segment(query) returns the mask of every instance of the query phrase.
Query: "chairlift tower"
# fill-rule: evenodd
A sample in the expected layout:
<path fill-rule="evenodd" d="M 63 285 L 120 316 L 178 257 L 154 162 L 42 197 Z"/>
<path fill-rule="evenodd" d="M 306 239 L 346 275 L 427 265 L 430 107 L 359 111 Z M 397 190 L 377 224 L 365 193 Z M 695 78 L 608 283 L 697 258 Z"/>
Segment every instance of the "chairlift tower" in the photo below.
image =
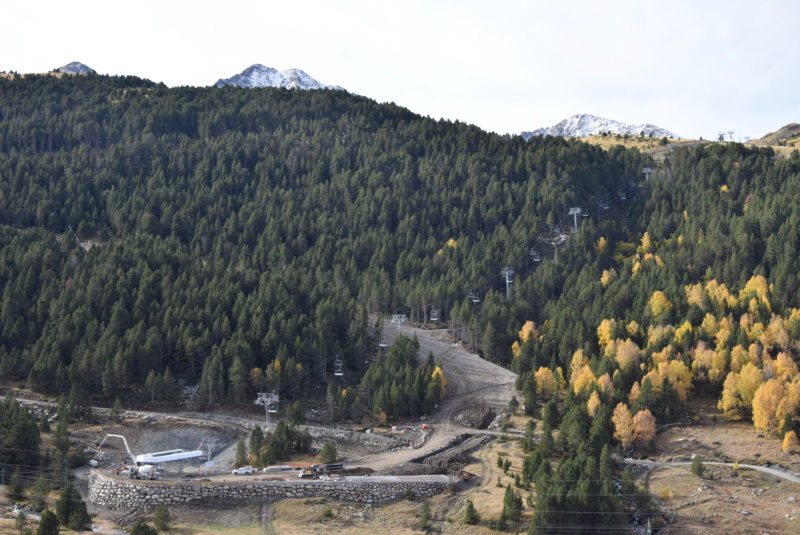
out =
<path fill-rule="evenodd" d="M 730 142 L 733 142 L 734 131 L 729 131 L 727 132 L 728 136 Z"/>
<path fill-rule="evenodd" d="M 641 169 L 645 176 L 646 182 L 649 182 L 649 177 L 653 170 L 653 169 L 649 167 L 644 167 L 646 168 Z"/>
<path fill-rule="evenodd" d="M 574 233 L 578 233 L 577 216 L 581 214 L 582 211 L 580 207 L 571 207 L 568 215 L 572 215 L 574 219 Z"/>
<path fill-rule="evenodd" d="M 513 268 L 508 267 L 504 267 L 501 271 L 501 275 L 505 277 L 506 284 L 507 300 L 509 299 L 509 286 L 512 281 L 512 278 L 515 272 L 514 272 Z"/>
<path fill-rule="evenodd" d="M 270 413 L 276 413 L 279 399 L 279 397 L 274 391 L 271 393 L 258 393 L 258 399 L 253 403 L 265 406 L 265 410 L 267 426 L 267 430 L 270 431 Z"/>
<path fill-rule="evenodd" d="M 407 320 L 407 315 L 405 314 L 393 314 L 393 316 L 391 322 L 397 324 L 397 328 L 399 332 L 401 329 L 401 324 L 406 322 Z"/>

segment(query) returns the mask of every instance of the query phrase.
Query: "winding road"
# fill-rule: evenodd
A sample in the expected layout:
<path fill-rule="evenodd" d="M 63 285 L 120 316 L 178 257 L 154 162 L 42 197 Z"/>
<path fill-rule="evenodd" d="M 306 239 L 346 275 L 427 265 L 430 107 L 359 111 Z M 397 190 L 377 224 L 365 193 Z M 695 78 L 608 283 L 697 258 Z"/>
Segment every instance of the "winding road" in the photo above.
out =
<path fill-rule="evenodd" d="M 800 483 L 800 477 L 797 476 L 785 470 L 763 466 L 739 463 L 737 467 L 751 469 L 795 483 Z M 665 462 L 646 460 L 625 459 L 625 464 L 656 467 L 667 466 L 692 466 L 691 462 L 684 461 L 672 462 Z M 708 465 L 733 467 L 735 463 L 729 463 L 714 461 L 703 461 L 703 464 Z"/>
<path fill-rule="evenodd" d="M 398 327 L 387 320 L 384 324 L 383 337 L 390 345 L 400 333 L 410 338 L 416 335 L 420 345 L 419 358 L 423 362 L 431 352 L 436 360 L 441 363 L 447 382 L 445 396 L 438 410 L 426 420 L 433 428 L 432 434 L 421 448 L 400 450 L 369 455 L 359 460 L 357 466 L 367 466 L 377 471 L 399 465 L 444 447 L 457 435 L 484 433 L 488 431 L 461 426 L 454 420 L 461 411 L 470 408 L 485 407 L 503 410 L 507 408 L 513 395 L 520 396 L 515 387 L 516 374 L 467 351 L 460 345 L 454 345 L 438 338 L 446 334 L 446 330 L 431 330 L 421 329 L 402 324 Z"/>

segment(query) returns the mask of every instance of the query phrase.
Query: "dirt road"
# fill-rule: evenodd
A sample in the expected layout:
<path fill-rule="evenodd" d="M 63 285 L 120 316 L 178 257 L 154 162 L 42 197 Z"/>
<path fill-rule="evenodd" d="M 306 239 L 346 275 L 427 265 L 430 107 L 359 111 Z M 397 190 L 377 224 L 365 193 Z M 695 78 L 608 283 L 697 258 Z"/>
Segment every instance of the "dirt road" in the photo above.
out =
<path fill-rule="evenodd" d="M 750 469 L 774 476 L 784 480 L 796 483 L 800 483 L 800 477 L 797 476 L 785 470 L 777 468 L 755 465 L 738 463 L 738 468 Z M 663 466 L 691 466 L 693 463 L 684 461 L 680 462 L 664 462 L 645 460 L 625 459 L 626 464 L 656 467 Z M 733 467 L 735 463 L 729 463 L 714 461 L 703 461 L 703 464 L 721 466 Z"/>
<path fill-rule="evenodd" d="M 442 364 L 447 383 L 445 396 L 438 410 L 426 420 L 434 431 L 422 447 L 415 449 L 405 449 L 366 456 L 358 461 L 357 466 L 366 466 L 379 471 L 408 462 L 412 458 L 419 457 L 445 446 L 458 434 L 487 433 L 485 431 L 459 426 L 454 419 L 462 411 L 469 408 L 486 407 L 501 411 L 506 410 L 513 395 L 521 398 L 515 387 L 516 374 L 466 351 L 461 345 L 452 345 L 444 339 L 443 331 L 419 329 L 404 324 L 399 328 L 387 320 L 384 325 L 383 336 L 390 345 L 400 333 L 411 338 L 416 335 L 420 345 L 419 357 L 423 362 L 430 352 Z"/>

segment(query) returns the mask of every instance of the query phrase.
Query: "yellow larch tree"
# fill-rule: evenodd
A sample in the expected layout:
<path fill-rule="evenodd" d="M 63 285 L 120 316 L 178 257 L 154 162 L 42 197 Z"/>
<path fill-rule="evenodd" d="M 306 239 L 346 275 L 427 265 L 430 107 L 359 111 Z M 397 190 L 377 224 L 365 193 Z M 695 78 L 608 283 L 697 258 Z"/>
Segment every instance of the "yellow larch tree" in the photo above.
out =
<path fill-rule="evenodd" d="M 718 322 L 715 317 L 711 313 L 707 313 L 704 318 L 699 328 L 700 334 L 704 337 L 708 339 L 713 339 L 716 335 L 719 328 Z"/>
<path fill-rule="evenodd" d="M 519 332 L 519 339 L 524 343 L 536 340 L 538 337 L 538 333 L 535 322 L 528 320 L 530 321 L 526 321 L 522 328 Z"/>
<path fill-rule="evenodd" d="M 445 376 L 441 367 L 437 365 L 431 375 L 432 379 L 438 377 L 441 383 L 442 388 L 441 393 L 442 398 L 445 392 L 445 388 L 447 384 L 447 380 Z"/>
<path fill-rule="evenodd" d="M 603 319 L 597 329 L 598 341 L 599 346 L 601 350 L 605 349 L 605 348 L 611 340 L 614 331 L 616 327 L 616 320 L 612 319 Z"/>
<path fill-rule="evenodd" d="M 722 394 L 718 402 L 717 407 L 728 419 L 737 420 L 743 418 L 745 414 L 745 408 L 742 400 L 739 394 L 738 381 L 738 374 L 734 372 L 729 372 L 724 382 Z"/>
<path fill-rule="evenodd" d="M 550 399 L 555 395 L 555 383 L 553 373 L 549 368 L 541 367 L 535 373 L 535 378 L 537 393 L 545 398 Z"/>
<path fill-rule="evenodd" d="M 797 435 L 793 430 L 786 433 L 782 445 L 782 450 L 785 452 L 790 452 L 794 450 L 800 446 L 800 442 Z"/>
<path fill-rule="evenodd" d="M 615 389 L 612 378 L 608 372 L 603 375 L 597 379 L 597 383 L 600 390 L 606 394 L 611 395 L 614 393 Z"/>
<path fill-rule="evenodd" d="M 662 347 L 669 343 L 674 338 L 675 332 L 675 327 L 671 325 L 650 325 L 647 334 L 647 342 L 646 347 L 656 349 L 654 348 Z"/>
<path fill-rule="evenodd" d="M 593 419 L 602 402 L 599 395 L 596 389 L 589 398 L 587 402 L 587 411 L 590 417 Z"/>
<path fill-rule="evenodd" d="M 747 350 L 741 345 L 736 345 L 731 351 L 731 361 L 730 365 L 732 371 L 736 372 L 740 372 L 743 366 L 750 362 L 749 354 Z"/>
<path fill-rule="evenodd" d="M 573 377 L 581 368 L 589 363 L 589 359 L 585 355 L 583 349 L 579 349 L 575 351 L 572 357 L 570 365 L 570 373 Z"/>
<path fill-rule="evenodd" d="M 630 322 L 626 326 L 626 331 L 630 337 L 636 337 L 641 335 L 642 331 L 640 326 L 635 320 Z"/>
<path fill-rule="evenodd" d="M 776 349 L 782 351 L 788 351 L 790 339 L 789 334 L 786 328 L 786 323 L 781 316 L 773 314 L 768 325 L 759 340 L 766 351 L 772 351 Z"/>
<path fill-rule="evenodd" d="M 783 380 L 790 380 L 798 375 L 798 366 L 791 356 L 781 351 L 771 363 L 774 377 Z"/>
<path fill-rule="evenodd" d="M 668 318 L 673 306 L 672 304 L 662 291 L 659 290 L 653 293 L 653 294 L 648 302 L 648 307 L 651 313 L 653 323 L 662 323 Z"/>
<path fill-rule="evenodd" d="M 651 439 L 655 438 L 657 428 L 656 423 L 656 419 L 648 409 L 646 409 L 636 413 L 633 417 L 634 441 L 638 444 L 642 446 L 646 445 Z"/>
<path fill-rule="evenodd" d="M 612 268 L 610 269 L 605 269 L 602 274 L 600 280 L 601 284 L 605 287 L 610 282 L 617 276 L 617 271 Z"/>
<path fill-rule="evenodd" d="M 634 405 L 639 398 L 641 394 L 641 389 L 640 385 L 637 380 L 632 386 L 628 395 L 628 405 Z"/>
<path fill-rule="evenodd" d="M 641 244 L 637 251 L 641 254 L 645 254 L 653 252 L 655 249 L 655 245 L 651 238 L 649 232 L 645 232 L 641 240 Z"/>
<path fill-rule="evenodd" d="M 621 402 L 614 408 L 612 418 L 615 428 L 614 433 L 614 437 L 621 443 L 623 448 L 627 448 L 632 444 L 634 437 L 634 432 L 633 417 L 627 405 Z"/>
<path fill-rule="evenodd" d="M 701 284 L 697 284 L 684 286 L 687 302 L 689 306 L 696 305 L 703 311 L 707 311 L 706 294 Z"/>
<path fill-rule="evenodd" d="M 748 411 L 752 409 L 753 400 L 757 391 L 763 382 L 762 370 L 752 363 L 748 362 L 739 373 L 737 381 L 737 386 L 740 398 L 742 399 L 743 405 Z"/>
<path fill-rule="evenodd" d="M 630 339 L 625 339 L 627 340 L 617 343 L 616 359 L 621 369 L 622 369 L 631 361 L 635 362 L 638 366 L 641 360 L 641 351 L 638 345 Z"/>
<path fill-rule="evenodd" d="M 689 321 L 685 321 L 679 328 L 675 330 L 675 343 L 680 347 L 682 347 L 685 341 L 690 340 L 693 332 L 693 327 Z"/>
<path fill-rule="evenodd" d="M 776 433 L 784 416 L 781 402 L 785 395 L 785 390 L 782 384 L 777 380 L 773 378 L 761 384 L 756 392 L 752 402 L 753 420 L 755 427 L 760 430 L 771 433 Z"/>

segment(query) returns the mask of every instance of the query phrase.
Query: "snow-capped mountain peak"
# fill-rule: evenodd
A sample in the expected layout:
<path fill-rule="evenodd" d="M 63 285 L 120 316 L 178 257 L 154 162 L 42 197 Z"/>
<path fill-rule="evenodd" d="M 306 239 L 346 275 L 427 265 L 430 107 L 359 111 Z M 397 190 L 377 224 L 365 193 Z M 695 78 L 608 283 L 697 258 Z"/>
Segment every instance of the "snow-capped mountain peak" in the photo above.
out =
<path fill-rule="evenodd" d="M 218 80 L 214 86 L 219 87 L 233 85 L 243 87 L 285 87 L 291 89 L 327 89 L 342 90 L 343 87 L 324 84 L 316 80 L 300 69 L 287 69 L 282 71 L 259 64 L 254 64 L 238 74 L 230 78 Z"/>
<path fill-rule="evenodd" d="M 95 71 L 86 65 L 76 61 L 74 61 L 55 70 L 60 73 L 81 74 L 94 73 Z"/>
<path fill-rule="evenodd" d="M 551 127 L 538 129 L 531 132 L 522 132 L 522 136 L 527 139 L 533 136 L 540 136 L 547 135 L 577 137 L 585 137 L 606 132 L 613 134 L 626 134 L 639 136 L 643 131 L 645 136 L 676 138 L 680 139 L 681 137 L 660 127 L 650 124 L 630 124 L 586 114 L 579 114 L 566 119 Z"/>

